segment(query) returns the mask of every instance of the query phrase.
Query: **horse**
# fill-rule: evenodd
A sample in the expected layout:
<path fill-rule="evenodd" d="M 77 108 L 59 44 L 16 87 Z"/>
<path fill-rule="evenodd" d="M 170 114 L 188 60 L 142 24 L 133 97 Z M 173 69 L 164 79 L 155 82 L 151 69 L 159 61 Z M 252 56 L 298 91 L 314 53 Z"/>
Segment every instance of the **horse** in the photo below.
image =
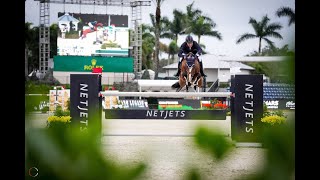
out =
<path fill-rule="evenodd" d="M 93 32 L 97 31 L 97 27 L 103 27 L 103 24 L 101 23 L 97 23 L 94 27 L 93 31 L 91 28 L 90 28 L 82 30 L 81 37 L 80 36 L 81 39 L 85 38 L 87 34 Z"/>
<path fill-rule="evenodd" d="M 181 71 L 179 77 L 179 81 L 173 85 L 172 86 L 173 88 L 177 88 L 175 92 L 179 92 L 183 87 L 185 87 L 187 92 L 188 92 L 190 87 L 193 87 L 195 92 L 196 91 L 199 92 L 199 88 L 202 87 L 203 83 L 203 78 L 200 73 L 200 65 L 198 60 L 194 53 L 191 52 L 187 54 L 186 58 L 183 58 L 181 62 Z"/>

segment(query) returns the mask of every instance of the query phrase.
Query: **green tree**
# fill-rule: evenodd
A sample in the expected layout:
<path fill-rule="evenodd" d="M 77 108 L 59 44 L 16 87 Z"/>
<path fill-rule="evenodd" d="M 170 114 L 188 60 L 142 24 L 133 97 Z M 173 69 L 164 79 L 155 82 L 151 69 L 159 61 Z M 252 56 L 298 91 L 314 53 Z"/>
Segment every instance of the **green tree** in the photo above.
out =
<path fill-rule="evenodd" d="M 143 42 L 142 43 L 142 69 L 151 69 L 152 65 L 152 58 L 154 53 L 155 41 L 155 37 L 151 34 L 149 29 L 152 28 L 147 25 L 143 24 L 142 25 L 142 33 L 143 31 L 142 38 Z"/>
<path fill-rule="evenodd" d="M 39 27 L 37 26 L 31 28 L 32 24 L 33 23 L 26 22 L 25 25 L 25 61 L 27 65 L 28 63 L 28 70 L 29 72 L 33 70 L 34 69 L 38 69 L 39 65 Z M 57 40 L 59 29 L 58 24 L 55 23 L 50 26 L 50 58 L 53 58 L 53 56 L 57 55 Z"/>
<path fill-rule="evenodd" d="M 279 48 L 275 46 L 267 46 L 262 49 L 261 53 L 259 53 L 256 51 L 253 52 L 246 56 L 292 56 L 294 55 L 294 51 L 290 50 L 288 44 L 284 45 L 283 47 Z"/>
<path fill-rule="evenodd" d="M 186 27 L 186 17 L 184 13 L 176 9 L 174 9 L 173 12 L 174 17 L 172 21 L 171 23 L 170 21 L 169 28 L 170 32 L 174 35 L 174 38 L 176 45 L 178 40 L 178 35 L 180 35 L 184 34 L 184 31 Z"/>
<path fill-rule="evenodd" d="M 202 11 L 193 7 L 194 3 L 195 2 L 193 2 L 186 7 L 185 21 L 184 19 L 186 28 L 185 29 L 185 33 L 190 34 L 194 34 L 198 37 L 198 41 L 199 45 L 200 43 L 201 36 L 210 36 L 215 37 L 220 40 L 222 40 L 222 36 L 220 32 L 213 30 L 216 26 L 216 23 L 209 17 L 202 15 Z"/>
<path fill-rule="evenodd" d="M 169 56 L 168 61 L 168 65 L 170 64 L 170 60 L 172 63 L 174 59 L 174 55 L 178 53 L 179 49 L 179 47 L 178 47 L 176 42 L 174 41 L 170 42 L 170 43 L 168 47 L 168 52 Z M 170 57 L 171 55 L 171 59 Z"/>
<path fill-rule="evenodd" d="M 57 41 L 59 29 L 59 27 L 57 23 L 55 23 L 51 25 L 50 28 L 50 58 L 52 58 L 57 55 Z"/>
<path fill-rule="evenodd" d="M 30 45 L 32 42 L 31 31 L 31 27 L 32 23 L 27 23 L 29 22 L 25 23 L 25 76 L 27 76 L 29 71 L 28 68 L 28 56 L 30 49 Z"/>
<path fill-rule="evenodd" d="M 163 0 L 155 0 L 157 5 L 156 4 L 155 21 L 156 19 L 155 24 L 155 79 L 159 78 L 158 77 L 159 67 L 159 60 L 160 42 L 160 38 L 161 20 L 161 4 L 165 1 Z"/>
<path fill-rule="evenodd" d="M 198 43 L 200 43 L 200 40 L 201 36 L 210 36 L 215 37 L 220 40 L 222 40 L 221 32 L 211 30 L 216 27 L 216 23 L 215 23 L 208 17 L 200 15 L 195 21 L 190 24 L 191 30 L 191 32 L 197 36 L 198 38 Z"/>
<path fill-rule="evenodd" d="M 191 25 L 199 18 L 197 17 L 200 17 L 202 13 L 202 11 L 198 9 L 193 8 L 194 2 L 192 2 L 192 3 L 186 6 L 186 11 L 185 18 L 186 18 L 185 20 L 186 24 L 185 33 L 188 34 L 192 33 Z"/>
<path fill-rule="evenodd" d="M 39 27 L 32 27 L 32 23 L 26 22 L 25 25 L 25 63 L 27 64 L 28 68 L 28 73 L 32 71 L 33 69 L 37 69 L 39 66 Z"/>
<path fill-rule="evenodd" d="M 289 26 L 294 23 L 295 23 L 295 11 L 289 7 L 283 7 L 279 8 L 276 12 L 276 15 L 279 17 L 288 17 L 289 19 L 289 21 L 288 26 Z"/>
<path fill-rule="evenodd" d="M 261 21 L 259 22 L 255 19 L 251 17 L 250 16 L 249 24 L 251 24 L 255 32 L 255 34 L 249 33 L 242 34 L 240 37 L 236 42 L 236 44 L 238 44 L 244 41 L 250 39 L 257 38 L 259 39 L 259 43 L 258 52 L 261 53 L 261 41 L 263 40 L 267 42 L 270 46 L 274 46 L 272 41 L 268 39 L 268 37 L 272 37 L 280 39 L 283 39 L 280 33 L 276 31 L 282 29 L 282 26 L 278 23 L 269 23 L 270 20 L 266 14 L 265 16 L 263 16 Z"/>

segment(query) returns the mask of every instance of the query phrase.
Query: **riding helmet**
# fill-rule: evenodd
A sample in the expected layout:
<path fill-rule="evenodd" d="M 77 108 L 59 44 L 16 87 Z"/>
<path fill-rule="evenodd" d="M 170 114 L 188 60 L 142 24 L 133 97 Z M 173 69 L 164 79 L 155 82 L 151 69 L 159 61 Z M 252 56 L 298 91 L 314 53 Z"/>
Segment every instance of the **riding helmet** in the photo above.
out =
<path fill-rule="evenodd" d="M 193 42 L 193 39 L 191 35 L 188 35 L 186 38 L 186 42 L 188 43 Z"/>

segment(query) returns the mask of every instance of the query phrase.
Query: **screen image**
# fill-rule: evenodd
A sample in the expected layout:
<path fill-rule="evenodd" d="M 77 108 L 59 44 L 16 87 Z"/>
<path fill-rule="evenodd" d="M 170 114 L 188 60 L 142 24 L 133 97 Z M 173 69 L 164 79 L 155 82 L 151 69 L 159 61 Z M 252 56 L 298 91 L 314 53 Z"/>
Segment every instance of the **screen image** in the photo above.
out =
<path fill-rule="evenodd" d="M 63 13 L 58 13 L 58 24 L 59 28 L 58 31 L 57 48 L 58 55 L 63 56 L 75 55 L 78 56 L 106 55 L 115 56 L 128 56 L 129 40 L 129 36 L 128 17 L 127 15 L 89 14 Z"/>

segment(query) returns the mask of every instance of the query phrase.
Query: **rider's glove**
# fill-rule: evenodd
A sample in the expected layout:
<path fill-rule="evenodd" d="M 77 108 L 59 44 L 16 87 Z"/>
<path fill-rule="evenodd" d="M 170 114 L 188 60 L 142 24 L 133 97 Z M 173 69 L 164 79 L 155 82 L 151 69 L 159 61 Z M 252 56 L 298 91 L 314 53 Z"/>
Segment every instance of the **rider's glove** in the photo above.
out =
<path fill-rule="evenodd" d="M 199 57 L 201 55 L 198 53 L 196 53 L 196 56 Z"/>

